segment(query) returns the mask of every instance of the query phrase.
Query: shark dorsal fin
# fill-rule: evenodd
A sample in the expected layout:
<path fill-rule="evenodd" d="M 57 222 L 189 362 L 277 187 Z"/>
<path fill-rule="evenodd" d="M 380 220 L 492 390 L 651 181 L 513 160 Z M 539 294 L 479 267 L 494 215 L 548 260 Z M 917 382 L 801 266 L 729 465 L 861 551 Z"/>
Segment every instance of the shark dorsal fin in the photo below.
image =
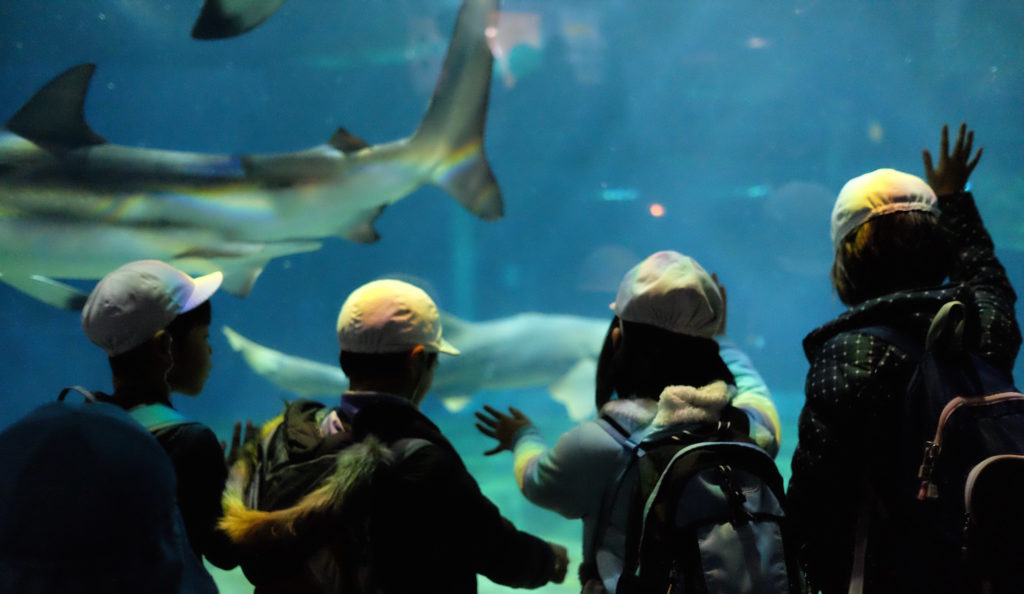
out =
<path fill-rule="evenodd" d="M 86 94 L 95 68 L 95 64 L 82 64 L 71 68 L 56 77 L 36 92 L 6 124 L 7 129 L 52 152 L 59 153 L 81 147 L 102 144 L 107 142 L 92 130 L 85 121 L 83 109 Z"/>
<path fill-rule="evenodd" d="M 345 153 L 355 152 L 366 148 L 370 145 L 360 138 L 353 135 L 343 128 L 338 128 L 329 140 L 329 144 L 335 148 Z"/>

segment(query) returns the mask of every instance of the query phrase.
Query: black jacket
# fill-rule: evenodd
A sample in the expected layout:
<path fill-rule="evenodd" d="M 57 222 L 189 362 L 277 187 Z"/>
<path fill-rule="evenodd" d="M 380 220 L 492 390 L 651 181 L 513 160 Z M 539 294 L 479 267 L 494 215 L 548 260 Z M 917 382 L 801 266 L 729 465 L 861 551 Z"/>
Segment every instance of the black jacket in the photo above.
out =
<path fill-rule="evenodd" d="M 455 450 L 435 425 L 407 401 L 388 396 L 347 394 L 342 398 L 341 417 L 350 422 L 357 441 L 372 434 L 389 446 L 400 439 L 417 438 L 429 441 L 432 445 L 417 449 L 396 464 L 385 487 L 378 490 L 374 514 L 378 547 L 374 551 L 376 582 L 386 592 L 417 592 L 476 593 L 476 574 L 482 574 L 497 583 L 509 586 L 535 588 L 547 583 L 554 567 L 554 556 L 548 543 L 517 529 L 482 492 Z"/>
<path fill-rule="evenodd" d="M 854 531 L 866 483 L 881 503 L 881 509 L 899 509 L 897 490 L 901 480 L 900 463 L 902 403 L 915 363 L 895 346 L 857 330 L 872 325 L 890 325 L 922 340 L 931 319 L 945 301 L 956 299 L 964 302 L 978 331 L 974 348 L 994 366 L 1010 375 L 1022 340 L 1014 309 L 1016 297 L 969 193 L 939 197 L 940 220 L 956 237 L 958 251 L 949 284 L 935 289 L 894 293 L 859 304 L 805 337 L 804 348 L 811 365 L 805 387 L 806 400 L 799 421 L 799 442 L 794 454 L 788 496 L 789 512 L 812 587 L 827 593 L 847 592 L 854 542 Z M 904 568 L 913 554 L 913 535 L 902 529 L 899 517 L 885 517 L 873 522 L 868 551 L 866 592 L 932 591 L 925 580 L 942 578 L 937 568 L 926 575 L 908 575 Z"/>
<path fill-rule="evenodd" d="M 227 467 L 224 460 L 224 452 L 216 436 L 211 429 L 197 422 L 189 422 L 154 431 L 153 435 L 169 455 L 176 473 L 178 485 L 178 504 L 182 514 L 188 538 L 193 550 L 214 565 L 223 569 L 231 569 L 238 564 L 230 542 L 216 527 L 222 515 L 221 499 L 227 477 Z"/>
<path fill-rule="evenodd" d="M 221 502 L 228 471 L 220 443 L 213 431 L 201 423 L 189 421 L 149 430 L 170 457 L 176 474 L 178 502 L 190 545 L 197 556 L 204 557 L 214 565 L 223 569 L 231 569 L 238 565 L 236 554 L 226 534 L 216 529 L 223 512 Z M 96 391 L 95 396 L 98 400 L 116 405 L 128 410 L 149 403 L 145 394 L 128 393 L 118 398 Z"/>

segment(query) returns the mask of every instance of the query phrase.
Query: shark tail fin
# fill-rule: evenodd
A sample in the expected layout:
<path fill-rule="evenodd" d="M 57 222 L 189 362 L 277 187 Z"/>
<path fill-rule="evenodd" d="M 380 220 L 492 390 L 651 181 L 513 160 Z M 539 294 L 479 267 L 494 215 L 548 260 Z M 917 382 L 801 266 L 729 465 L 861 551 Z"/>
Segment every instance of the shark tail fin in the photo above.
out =
<path fill-rule="evenodd" d="M 499 0 L 466 0 L 461 7 L 449 47 L 426 114 L 409 142 L 413 150 L 437 162 L 431 180 L 457 199 L 462 206 L 479 217 L 487 220 L 500 218 L 503 213 L 503 203 L 499 187 L 486 158 L 483 141 L 493 66 L 493 57 L 487 42 L 487 29 L 495 22 Z"/>

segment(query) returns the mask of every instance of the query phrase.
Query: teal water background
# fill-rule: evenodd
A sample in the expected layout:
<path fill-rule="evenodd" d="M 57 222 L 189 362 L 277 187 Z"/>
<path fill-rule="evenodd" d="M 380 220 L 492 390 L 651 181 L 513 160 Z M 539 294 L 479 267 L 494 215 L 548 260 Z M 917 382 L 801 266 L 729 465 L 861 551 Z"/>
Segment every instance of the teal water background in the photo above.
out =
<path fill-rule="evenodd" d="M 884 166 L 922 174 L 920 149 L 937 151 L 940 126 L 968 121 L 985 151 L 971 186 L 1015 287 L 1024 287 L 1024 52 L 1019 41 L 1024 21 L 1024 3 L 1005 1 L 896 2 L 604 0 L 505 0 L 503 11 L 536 16 L 538 48 L 525 41 L 510 47 L 509 67 L 493 78 L 485 147 L 505 197 L 506 217 L 493 223 L 476 220 L 438 188 L 426 187 L 386 210 L 377 225 L 382 241 L 366 246 L 332 238 L 317 252 L 271 261 L 249 297 L 214 296 L 214 370 L 199 399 L 176 398 L 178 407 L 226 435 L 234 419 L 272 417 L 287 394 L 251 372 L 218 332 L 223 324 L 277 349 L 326 363 L 336 361 L 335 318 L 346 293 L 369 279 L 395 274 L 421 282 L 442 308 L 468 320 L 484 320 L 533 311 L 605 318 L 618 281 L 629 266 L 656 249 L 674 249 L 692 255 L 720 277 L 729 294 L 729 333 L 753 358 L 772 389 L 785 426 L 779 464 L 787 474 L 807 366 L 799 343 L 805 334 L 843 310 L 829 288 L 828 217 L 836 192 L 849 177 Z M 341 125 L 374 145 L 411 135 L 427 105 L 458 7 L 456 0 L 291 0 L 262 27 L 240 38 L 217 42 L 194 42 L 187 35 L 200 3 L 139 0 L 0 2 L 0 112 L 8 117 L 52 76 L 79 62 L 98 64 L 84 112 L 94 130 L 117 144 L 207 152 L 259 153 L 298 150 L 324 142 Z M 0 428 L 73 383 L 109 390 L 106 358 L 81 335 L 77 314 L 52 309 L 0 284 Z M 532 507 L 516 490 L 509 456 L 483 457 L 490 444 L 473 429 L 471 412 L 483 403 L 517 406 L 533 417 L 551 442 L 573 423 L 540 385 L 535 389 L 479 393 L 468 409 L 454 415 L 429 398 L 423 408 L 450 436 L 484 489 L 519 526 L 565 544 L 579 562 L 579 524 Z M 217 576 L 227 591 L 248 591 L 239 573 Z M 573 580 L 541 591 L 577 591 Z M 664 216 L 651 216 L 652 204 L 663 205 Z"/>

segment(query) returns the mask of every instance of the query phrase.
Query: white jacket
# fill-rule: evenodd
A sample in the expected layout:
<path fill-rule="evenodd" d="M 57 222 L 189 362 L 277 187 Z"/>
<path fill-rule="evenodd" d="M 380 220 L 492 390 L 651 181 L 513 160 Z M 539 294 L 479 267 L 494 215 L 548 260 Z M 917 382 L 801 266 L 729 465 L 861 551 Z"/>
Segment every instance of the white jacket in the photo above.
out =
<path fill-rule="evenodd" d="M 515 435 L 514 454 L 514 470 L 521 491 L 531 502 L 569 518 L 581 518 L 583 522 L 584 559 L 590 557 L 590 550 L 606 491 L 613 486 L 629 459 L 630 451 L 623 445 L 624 437 L 611 432 L 599 421 L 585 421 L 561 436 L 556 445 L 549 449 L 537 429 L 530 424 Z M 642 440 L 649 433 L 674 425 L 717 419 L 722 409 L 731 403 L 749 416 L 752 437 L 773 456 L 777 453 L 780 434 L 778 415 L 763 380 L 747 356 L 725 337 L 717 337 L 722 358 L 736 379 L 735 387 L 720 381 L 702 387 L 672 386 L 665 388 L 658 401 L 643 399 L 609 401 L 600 412 L 614 420 L 626 430 L 634 441 Z M 606 590 L 613 594 L 624 564 L 626 530 L 633 476 L 627 475 L 611 504 L 608 525 L 604 528 L 596 555 L 597 569 Z"/>

